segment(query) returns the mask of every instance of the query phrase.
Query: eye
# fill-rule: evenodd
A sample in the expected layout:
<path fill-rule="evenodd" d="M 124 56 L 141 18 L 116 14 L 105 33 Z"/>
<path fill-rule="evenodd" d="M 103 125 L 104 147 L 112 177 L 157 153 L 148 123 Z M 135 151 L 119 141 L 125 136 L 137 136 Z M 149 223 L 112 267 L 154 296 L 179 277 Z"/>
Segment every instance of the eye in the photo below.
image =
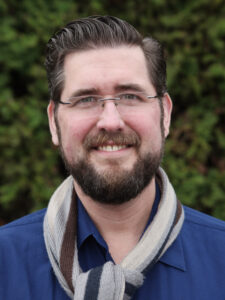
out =
<path fill-rule="evenodd" d="M 70 99 L 70 102 L 72 106 L 81 107 L 87 107 L 91 106 L 96 103 L 97 103 L 98 99 L 98 97 L 93 95 L 89 95 L 91 96 L 74 97 Z"/>
<path fill-rule="evenodd" d="M 123 93 L 125 94 L 120 94 L 119 97 L 122 102 L 122 103 L 127 104 L 129 105 L 138 103 L 143 101 L 142 97 L 140 95 L 133 93 Z"/>
<path fill-rule="evenodd" d="M 121 99 L 125 99 L 132 100 L 138 99 L 138 96 L 135 94 L 121 94 L 120 97 Z"/>
<path fill-rule="evenodd" d="M 96 97 L 94 96 L 86 96 L 88 97 L 84 97 L 79 100 L 80 103 L 86 103 L 95 102 L 96 101 Z"/>

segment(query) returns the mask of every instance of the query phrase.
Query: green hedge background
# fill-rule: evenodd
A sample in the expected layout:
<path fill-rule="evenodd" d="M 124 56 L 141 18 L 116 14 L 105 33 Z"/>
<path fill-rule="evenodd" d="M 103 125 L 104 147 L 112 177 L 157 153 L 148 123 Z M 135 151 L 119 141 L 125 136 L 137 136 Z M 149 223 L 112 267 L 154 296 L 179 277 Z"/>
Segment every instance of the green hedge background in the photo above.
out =
<path fill-rule="evenodd" d="M 46 44 L 52 33 L 72 19 L 93 14 L 111 14 L 125 19 L 136 27 L 145 35 L 151 35 L 164 43 L 168 58 L 168 88 L 174 103 L 171 132 L 167 142 L 165 158 L 163 164 L 182 202 L 192 207 L 225 220 L 225 160 L 224 156 L 225 148 L 224 118 L 225 108 L 225 8 L 223 0 L 167 0 L 92 0 L 73 1 L 45 0 L 0 0 L 0 155 L 0 224 L 3 224 L 28 213 L 46 206 L 51 193 L 66 175 L 63 165 L 57 151 L 52 146 L 47 122 L 46 109 L 49 100 L 45 71 L 43 65 Z"/>

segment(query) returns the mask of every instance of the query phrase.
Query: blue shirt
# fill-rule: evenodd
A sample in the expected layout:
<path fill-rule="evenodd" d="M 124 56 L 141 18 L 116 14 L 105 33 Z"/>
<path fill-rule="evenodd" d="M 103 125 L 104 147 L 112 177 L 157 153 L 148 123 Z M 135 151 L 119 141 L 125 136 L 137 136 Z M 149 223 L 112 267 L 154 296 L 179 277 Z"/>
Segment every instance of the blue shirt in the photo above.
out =
<path fill-rule="evenodd" d="M 106 261 L 113 261 L 113 260 L 109 252 L 108 246 L 102 237 L 91 219 L 85 209 L 80 200 L 78 199 L 77 205 L 78 213 L 77 235 L 78 255 L 79 263 L 83 271 L 87 271 L 92 268 L 103 265 Z M 153 219 L 156 213 L 160 199 L 160 190 L 158 184 L 156 184 L 156 193 L 155 198 L 149 219 L 145 229 L 146 229 Z"/>
<path fill-rule="evenodd" d="M 225 241 L 225 223 L 214 218 L 186 207 L 185 208 L 185 219 L 184 224 L 180 233 L 175 241 L 152 269 L 146 278 L 144 284 L 135 295 L 135 299 L 148 300 L 225 300 L 225 261 L 224 257 Z M 29 215 L 0 228 L 0 300 L 69 300 L 69 298 L 59 284 L 50 264 L 46 251 L 43 236 L 43 218 L 46 210 L 43 210 Z M 80 248 L 82 243 L 81 238 L 80 243 Z"/>

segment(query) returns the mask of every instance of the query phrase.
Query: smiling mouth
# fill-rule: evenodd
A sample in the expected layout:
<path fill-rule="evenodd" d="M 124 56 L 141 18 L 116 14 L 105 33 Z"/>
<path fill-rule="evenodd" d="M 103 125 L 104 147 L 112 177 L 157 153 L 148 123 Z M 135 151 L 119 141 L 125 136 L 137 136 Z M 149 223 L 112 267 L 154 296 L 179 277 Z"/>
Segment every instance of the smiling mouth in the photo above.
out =
<path fill-rule="evenodd" d="M 127 148 L 131 147 L 131 145 L 102 145 L 104 146 L 100 146 L 96 148 L 95 149 L 97 150 L 110 152 L 117 151 Z"/>
<path fill-rule="evenodd" d="M 111 152 L 115 152 L 126 149 L 133 148 L 139 148 L 141 143 L 141 141 L 138 135 L 133 132 L 129 134 L 119 133 L 121 132 L 111 133 L 100 132 L 96 135 L 92 136 L 93 135 L 88 135 L 85 139 L 84 143 L 84 147 L 89 151 L 95 150 L 96 151 Z"/>

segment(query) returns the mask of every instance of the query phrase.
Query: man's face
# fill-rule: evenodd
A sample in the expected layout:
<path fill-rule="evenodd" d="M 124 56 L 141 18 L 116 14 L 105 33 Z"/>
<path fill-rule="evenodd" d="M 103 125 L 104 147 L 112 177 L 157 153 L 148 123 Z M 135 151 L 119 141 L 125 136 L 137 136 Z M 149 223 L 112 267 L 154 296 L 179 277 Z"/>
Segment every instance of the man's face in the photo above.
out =
<path fill-rule="evenodd" d="M 170 118 L 172 104 L 167 93 L 163 98 L 163 107 L 164 113 L 163 126 L 160 125 L 162 114 L 158 98 L 136 109 L 129 110 L 125 113 L 120 113 L 113 101 L 106 101 L 101 111 L 97 114 L 85 111 L 77 111 L 75 108 L 60 104 L 54 116 L 54 102 L 50 102 L 48 109 L 49 122 L 53 143 L 60 146 L 61 153 L 67 167 L 77 183 L 87 195 L 99 202 L 114 204 L 122 203 L 136 197 L 150 182 L 159 166 L 163 151 L 164 139 L 167 135 L 169 130 Z M 65 58 L 64 69 L 65 82 L 60 101 L 65 101 L 70 97 L 85 90 L 92 94 L 97 94 L 107 98 L 121 92 L 133 93 L 138 89 L 151 96 L 157 95 L 155 89 L 150 81 L 143 52 L 139 47 L 119 46 L 121 47 L 88 50 L 70 54 Z"/>

